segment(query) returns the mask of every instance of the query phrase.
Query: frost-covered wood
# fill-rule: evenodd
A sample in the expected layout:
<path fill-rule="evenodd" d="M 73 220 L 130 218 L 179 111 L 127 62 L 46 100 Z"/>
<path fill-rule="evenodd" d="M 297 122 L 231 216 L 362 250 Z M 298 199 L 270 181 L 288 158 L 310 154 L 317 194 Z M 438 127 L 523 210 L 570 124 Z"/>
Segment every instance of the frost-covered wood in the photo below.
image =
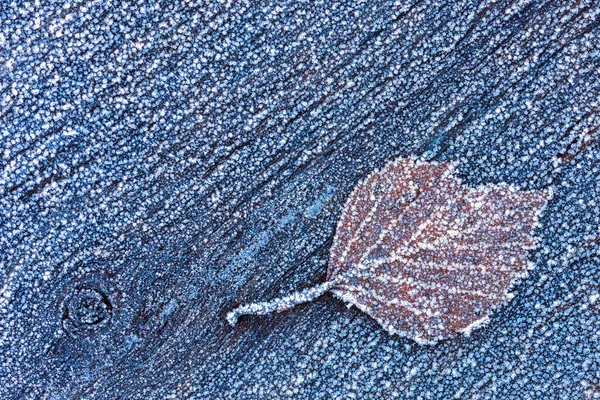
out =
<path fill-rule="evenodd" d="M 600 9 L 596 1 L 178 1 L 3 1 L 0 6 L 0 399 L 303 399 L 484 398 L 590 399 L 600 391 L 600 219 L 600 73 Z M 540 247 L 529 252 L 535 269 L 512 290 L 515 299 L 495 311 L 486 327 L 433 346 L 417 346 L 409 339 L 389 335 L 371 317 L 327 294 L 292 311 L 247 318 L 233 328 L 226 321 L 226 313 L 241 303 L 282 297 L 325 281 L 328 256 L 345 201 L 361 178 L 398 156 L 415 156 L 437 162 L 456 161 L 456 175 L 470 188 L 503 183 L 528 191 L 554 187 L 555 194 L 541 217 Z"/>

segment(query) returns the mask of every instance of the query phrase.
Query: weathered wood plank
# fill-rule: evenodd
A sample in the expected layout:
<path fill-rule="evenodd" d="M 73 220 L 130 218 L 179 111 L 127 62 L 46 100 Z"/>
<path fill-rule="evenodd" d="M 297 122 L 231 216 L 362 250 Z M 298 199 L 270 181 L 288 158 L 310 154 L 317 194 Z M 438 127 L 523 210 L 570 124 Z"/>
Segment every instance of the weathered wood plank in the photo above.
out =
<path fill-rule="evenodd" d="M 594 1 L 478 2 L 155 2 L 65 2 L 6 3 L 0 7 L 0 263 L 0 397 L 12 399 L 285 398 L 591 398 L 600 392 L 599 243 L 600 9 Z M 490 324 L 471 336 L 420 348 L 409 340 L 390 336 L 366 315 L 328 296 L 277 315 L 242 318 L 234 329 L 227 325 L 224 314 L 238 304 L 275 298 L 322 281 L 336 222 L 348 193 L 365 174 L 398 155 L 421 155 L 430 160 L 458 160 L 460 176 L 471 185 L 505 182 L 536 190 L 552 185 L 556 194 L 542 219 L 543 248 L 530 254 L 537 268 L 517 289 L 515 300 L 495 313 Z"/>

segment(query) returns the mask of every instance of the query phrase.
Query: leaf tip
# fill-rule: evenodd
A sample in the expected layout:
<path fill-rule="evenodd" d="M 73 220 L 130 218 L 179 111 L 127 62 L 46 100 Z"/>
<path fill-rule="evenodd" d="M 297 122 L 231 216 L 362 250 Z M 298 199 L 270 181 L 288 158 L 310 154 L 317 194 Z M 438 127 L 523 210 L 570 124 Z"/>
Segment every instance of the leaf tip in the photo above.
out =
<path fill-rule="evenodd" d="M 485 315 L 485 316 L 473 322 L 467 326 L 457 331 L 461 333 L 462 333 L 466 336 L 469 337 L 474 330 L 478 329 L 487 324 L 491 321 L 489 315 Z"/>

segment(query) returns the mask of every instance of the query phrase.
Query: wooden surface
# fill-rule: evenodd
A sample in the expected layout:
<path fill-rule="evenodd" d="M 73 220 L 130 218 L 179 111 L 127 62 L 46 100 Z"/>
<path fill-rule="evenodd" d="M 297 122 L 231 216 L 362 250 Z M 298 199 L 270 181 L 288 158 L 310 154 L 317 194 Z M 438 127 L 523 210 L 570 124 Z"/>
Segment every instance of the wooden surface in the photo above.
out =
<path fill-rule="evenodd" d="M 600 396 L 600 219 L 600 6 L 594 1 L 468 2 L 419 1 L 165 2 L 68 1 L 1 3 L 0 10 L 0 399 L 266 399 L 499 398 L 590 399 Z M 470 186 L 504 182 L 530 189 L 553 187 L 555 195 L 541 221 L 542 247 L 530 254 L 537 267 L 515 290 L 515 299 L 494 314 L 489 325 L 468 336 L 426 347 L 387 334 L 374 320 L 329 295 L 279 314 L 241 318 L 235 329 L 226 324 L 225 313 L 241 303 L 267 300 L 322 282 L 337 219 L 353 186 L 371 170 L 400 155 L 457 161 L 459 174 Z"/>

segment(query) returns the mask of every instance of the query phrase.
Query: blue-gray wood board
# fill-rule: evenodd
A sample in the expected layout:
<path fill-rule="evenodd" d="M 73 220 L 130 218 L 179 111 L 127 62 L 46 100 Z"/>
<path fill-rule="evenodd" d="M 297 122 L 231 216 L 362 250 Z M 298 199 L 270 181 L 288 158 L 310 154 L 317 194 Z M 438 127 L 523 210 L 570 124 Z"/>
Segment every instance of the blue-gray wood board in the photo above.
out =
<path fill-rule="evenodd" d="M 600 5 L 593 1 L 220 1 L 37 1 L 1 2 L 0 6 L 0 399 L 380 399 L 405 398 L 591 399 L 600 396 Z M 372 318 L 328 294 L 311 303 L 268 316 L 244 316 L 234 329 L 226 323 L 225 314 L 238 304 L 268 300 L 322 282 L 337 220 L 351 188 L 369 172 L 400 155 L 457 161 L 459 174 L 469 186 L 506 182 L 529 190 L 553 186 L 555 194 L 540 222 L 541 247 L 530 254 L 536 269 L 515 287 L 515 299 L 495 312 L 488 325 L 468 336 L 426 347 L 387 334 Z"/>

